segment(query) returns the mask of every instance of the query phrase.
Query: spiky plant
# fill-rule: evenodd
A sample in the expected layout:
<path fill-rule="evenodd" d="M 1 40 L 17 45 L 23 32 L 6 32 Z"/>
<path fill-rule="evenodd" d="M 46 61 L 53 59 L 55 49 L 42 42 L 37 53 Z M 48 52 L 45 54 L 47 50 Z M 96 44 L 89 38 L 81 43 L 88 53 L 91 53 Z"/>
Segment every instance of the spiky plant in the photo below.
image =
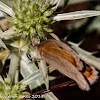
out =
<path fill-rule="evenodd" d="M 45 36 L 45 32 L 52 32 L 52 29 L 50 29 L 50 25 L 53 23 L 53 19 L 51 17 L 53 13 L 55 10 L 56 9 L 52 9 L 52 4 L 51 6 L 50 1 L 45 1 L 44 3 L 44 0 L 28 0 L 28 1 L 23 3 L 23 2 L 24 1 L 20 0 L 19 4 L 16 0 L 14 0 L 14 4 L 13 9 L 15 16 L 13 17 L 6 17 L 8 18 L 8 22 L 9 20 L 14 27 L 15 25 L 15 33 L 13 35 L 14 37 L 19 36 L 23 38 L 24 39 L 29 38 L 27 37 L 31 38 L 35 37 L 33 38 L 43 37 Z"/>
<path fill-rule="evenodd" d="M 24 97 L 24 92 L 22 92 L 26 89 L 26 85 L 25 84 L 17 83 L 13 83 L 12 85 L 12 78 L 9 74 L 6 79 L 5 77 L 4 80 L 0 75 L 0 100 L 16 100 L 14 99 L 18 100 L 22 98 L 23 95 Z M 18 81 L 17 78 L 16 80 Z M 29 94 L 29 93 L 28 92 L 28 94 Z"/>
<path fill-rule="evenodd" d="M 42 65 L 41 71 L 45 73 L 42 74 L 45 76 L 41 77 L 42 76 L 38 70 L 38 69 L 34 62 L 32 62 L 29 60 L 33 58 L 31 56 L 33 55 L 33 57 L 37 54 L 33 47 L 32 48 L 31 42 L 33 41 L 37 43 L 40 41 L 40 38 L 45 37 L 45 33 L 53 32 L 52 31 L 52 29 L 50 29 L 50 25 L 54 22 L 53 19 L 52 15 L 55 10 L 49 1 L 41 0 L 28 0 L 27 2 L 20 0 L 19 0 L 20 2 L 14 0 L 12 12 L 13 12 L 13 15 L 11 16 L 6 16 L 12 27 L 11 29 L 6 32 L 5 33 L 3 37 L 1 35 L 1 39 L 2 37 L 4 41 L 1 40 L 2 44 L 1 43 L 1 56 L 3 64 L 5 64 L 5 61 L 9 58 L 7 57 L 11 57 L 10 62 L 8 75 L 11 75 L 12 77 L 10 83 L 11 84 L 6 83 L 4 79 L 2 84 L 1 85 L 1 95 L 3 95 L 5 90 L 6 91 L 7 91 L 5 95 L 10 95 L 14 96 L 15 93 L 17 97 L 13 99 L 15 99 L 19 97 L 24 92 L 20 91 L 23 89 L 21 88 L 19 89 L 20 86 L 24 86 L 23 90 L 25 90 L 25 86 L 29 84 L 30 82 L 30 89 L 33 89 L 37 87 L 39 85 L 36 83 L 43 84 L 45 82 L 47 88 L 48 88 L 48 76 L 46 79 L 47 74 L 45 74 L 47 70 L 46 69 L 45 70 L 46 66 L 44 61 L 40 62 L 39 67 L 41 63 Z M 15 74 L 17 69 L 18 69 L 18 66 L 20 66 L 20 72 L 25 79 L 26 76 L 26 78 L 23 82 L 14 84 L 14 79 L 16 78 Z M 5 98 L 5 100 L 9 100 L 13 98 L 7 99 L 9 98 Z M 44 77 L 45 77 L 45 81 L 43 80 L 41 80 Z M 32 53 L 30 57 L 29 59 L 30 52 L 31 53 Z M 34 79 L 38 80 L 37 81 L 34 81 Z M 42 78 L 40 79 L 38 79 L 39 77 Z M 23 83 L 26 84 L 26 85 L 23 85 Z M 2 50 L 2 47 L 3 48 L 5 49 Z M 30 65 L 29 63 L 33 63 Z M 7 43 L 7 45 L 4 44 Z M 28 68 L 26 67 L 27 65 L 28 67 Z M 33 80 L 34 82 L 32 83 Z M 2 88 L 5 87 L 4 89 Z M 9 90 L 8 88 L 9 86 Z M 6 43 L 3 43 L 4 42 Z"/>
<path fill-rule="evenodd" d="M 67 13 L 60 14 L 54 15 L 53 14 L 56 9 L 61 1 L 62 0 L 18 0 L 14 0 L 13 7 L 12 9 L 0 1 L 0 10 L 1 10 L 7 13 L 11 17 L 6 16 L 6 17 L 11 24 L 11 28 L 7 31 L 1 33 L 0 36 L 0 38 L 3 40 L 0 40 L 0 59 L 4 66 L 6 60 L 9 59 L 10 59 L 10 65 L 6 65 L 10 67 L 9 68 L 8 75 L 12 75 L 11 76 L 10 82 L 6 81 L 6 79 L 1 82 L 0 83 L 0 89 L 1 89 L 0 93 L 3 94 L 6 90 L 6 95 L 12 94 L 17 94 L 17 96 L 21 94 L 22 94 L 22 90 L 24 90 L 26 85 L 30 85 L 29 86 L 31 90 L 34 89 L 39 86 L 43 89 L 42 84 L 45 84 L 47 89 L 48 89 L 49 85 L 48 82 L 49 78 L 47 75 L 47 66 L 45 62 L 46 61 L 40 60 L 42 61 L 38 62 L 37 61 L 38 65 L 37 67 L 36 65 L 32 58 L 33 58 L 39 55 L 38 54 L 36 50 L 32 47 L 31 43 L 34 42 L 39 43 L 41 38 L 43 37 L 44 38 L 45 37 L 45 33 L 51 33 L 52 31 L 52 29 L 50 29 L 50 26 L 53 22 L 63 20 L 70 20 L 83 18 L 100 15 L 100 11 L 82 11 Z M 16 78 L 16 74 L 15 76 L 16 70 L 19 70 L 24 79 L 20 82 L 17 81 L 14 85 L 14 81 Z M 50 96 L 49 94 L 45 97 L 45 94 L 44 97 L 45 98 L 48 100 L 51 100 L 51 98 L 55 100 L 57 100 L 57 98 L 52 94 L 54 93 L 50 93 Z M 55 39 L 59 39 L 53 33 L 52 35 Z M 23 84 L 26 84 L 23 89 L 21 87 L 21 89 L 18 87 L 23 86 Z M 9 99 L 5 99 L 3 100 L 7 100 Z M 40 73 L 41 71 L 42 73 L 42 74 Z M 39 70 L 38 68 L 39 66 Z M 44 79 L 45 77 L 45 81 Z M 5 85 L 5 89 L 4 87 Z"/>

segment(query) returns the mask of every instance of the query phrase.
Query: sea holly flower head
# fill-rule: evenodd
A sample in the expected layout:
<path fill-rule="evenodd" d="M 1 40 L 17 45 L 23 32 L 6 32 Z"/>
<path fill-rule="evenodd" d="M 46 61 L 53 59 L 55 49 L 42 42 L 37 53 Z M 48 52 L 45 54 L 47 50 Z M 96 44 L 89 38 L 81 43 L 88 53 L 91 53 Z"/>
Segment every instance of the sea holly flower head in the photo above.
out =
<path fill-rule="evenodd" d="M 20 0 L 19 4 L 18 2 L 14 0 L 14 3 L 13 10 L 15 14 L 15 16 L 11 17 L 7 17 L 9 21 L 10 21 L 13 26 L 15 26 L 15 32 L 14 36 L 17 37 L 15 36 L 20 36 L 25 39 L 26 37 L 33 38 L 38 38 L 38 37 L 40 38 L 45 36 L 45 32 L 52 32 L 52 29 L 49 28 L 50 24 L 52 24 L 53 20 L 50 16 L 53 14 L 54 10 L 53 8 L 52 10 L 52 7 L 49 1 L 45 1 L 44 3 L 44 0 L 28 0 L 27 2 Z"/>
<path fill-rule="evenodd" d="M 22 95 L 24 95 L 24 92 L 22 92 L 26 89 L 26 85 L 21 83 L 18 83 L 12 84 L 12 78 L 9 74 L 6 79 L 5 77 L 4 80 L 0 75 L 0 100 L 16 100 L 14 99 L 20 100 Z"/>

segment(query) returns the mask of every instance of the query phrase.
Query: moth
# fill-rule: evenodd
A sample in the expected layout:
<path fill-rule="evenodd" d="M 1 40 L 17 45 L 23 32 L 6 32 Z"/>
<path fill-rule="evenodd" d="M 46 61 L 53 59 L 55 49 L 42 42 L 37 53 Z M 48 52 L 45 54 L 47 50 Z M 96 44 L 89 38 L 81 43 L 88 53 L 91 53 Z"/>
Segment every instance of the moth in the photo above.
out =
<path fill-rule="evenodd" d="M 75 80 L 79 87 L 83 90 L 89 91 L 90 90 L 90 86 L 89 83 L 92 84 L 96 81 L 98 77 L 98 73 L 94 68 L 93 66 L 89 65 L 83 61 L 80 60 L 76 52 L 72 49 L 66 44 L 60 41 L 58 41 L 53 39 L 49 39 L 47 40 L 46 40 L 37 45 L 36 44 L 36 49 L 37 51 L 44 60 L 53 67 L 59 71 L 59 72 L 72 79 Z"/>

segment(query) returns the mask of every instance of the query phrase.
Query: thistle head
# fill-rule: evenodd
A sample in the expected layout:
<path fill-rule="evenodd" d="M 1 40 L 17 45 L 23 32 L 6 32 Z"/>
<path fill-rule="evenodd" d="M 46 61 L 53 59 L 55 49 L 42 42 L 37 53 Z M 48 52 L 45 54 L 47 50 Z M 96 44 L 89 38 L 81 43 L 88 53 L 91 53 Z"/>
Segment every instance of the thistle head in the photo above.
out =
<path fill-rule="evenodd" d="M 0 100 L 16 100 L 14 99 L 18 100 L 21 99 L 21 95 L 24 95 L 24 92 L 22 92 L 26 89 L 26 85 L 24 84 L 17 83 L 13 85 L 12 84 L 12 77 L 9 75 L 8 77 L 3 79 L 0 75 Z M 10 98 L 9 99 L 9 97 L 10 97 Z"/>
<path fill-rule="evenodd" d="M 27 2 L 20 0 L 20 1 L 19 5 L 18 3 L 15 3 L 18 1 L 14 1 L 14 5 L 13 10 L 15 14 L 15 16 L 13 17 L 8 17 L 8 19 L 12 24 L 13 25 L 15 26 L 15 32 L 14 36 L 17 37 L 15 36 L 20 36 L 25 39 L 25 38 L 29 37 L 30 38 L 39 38 L 44 37 L 46 32 L 52 32 L 52 29 L 49 28 L 50 24 L 52 24 L 53 20 L 51 17 L 52 13 L 53 15 L 54 10 L 50 8 L 52 8 L 52 7 L 49 1 L 41 0 L 28 0 Z"/>

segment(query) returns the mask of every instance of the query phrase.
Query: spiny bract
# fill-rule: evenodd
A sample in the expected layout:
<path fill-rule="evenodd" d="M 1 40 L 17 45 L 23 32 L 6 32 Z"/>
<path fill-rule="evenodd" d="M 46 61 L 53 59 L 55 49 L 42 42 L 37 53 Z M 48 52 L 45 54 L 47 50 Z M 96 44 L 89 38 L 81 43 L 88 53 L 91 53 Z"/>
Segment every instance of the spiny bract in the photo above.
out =
<path fill-rule="evenodd" d="M 26 89 L 26 85 L 17 83 L 13 85 L 12 86 L 12 81 L 11 76 L 8 76 L 6 79 L 5 77 L 3 81 L 3 79 L 0 75 L 0 100 L 20 100 L 22 95 L 24 95 L 24 92 L 22 92 Z"/>
<path fill-rule="evenodd" d="M 51 17 L 49 17 L 53 14 L 54 10 L 50 8 L 52 8 L 52 7 L 49 1 L 41 0 L 28 0 L 27 2 L 20 0 L 20 1 L 19 5 L 16 1 L 14 1 L 14 5 L 13 10 L 15 14 L 15 16 L 13 17 L 7 17 L 8 19 L 12 24 L 13 25 L 15 26 L 15 32 L 14 36 L 20 36 L 25 39 L 27 37 L 35 38 L 39 37 L 43 37 L 45 36 L 44 33 L 47 32 L 52 32 L 52 29 L 49 28 L 49 25 L 52 24 L 53 21 Z"/>

